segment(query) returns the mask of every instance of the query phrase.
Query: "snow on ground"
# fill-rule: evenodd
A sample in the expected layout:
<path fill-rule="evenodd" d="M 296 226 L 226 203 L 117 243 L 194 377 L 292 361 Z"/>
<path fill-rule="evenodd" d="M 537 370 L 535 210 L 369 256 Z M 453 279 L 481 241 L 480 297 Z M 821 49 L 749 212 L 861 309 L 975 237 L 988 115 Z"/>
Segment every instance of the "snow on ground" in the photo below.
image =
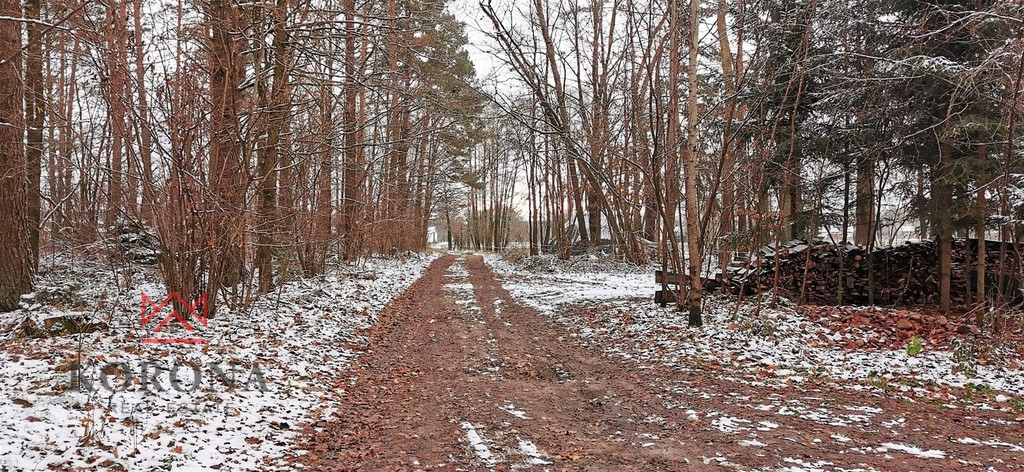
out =
<path fill-rule="evenodd" d="M 525 411 L 516 407 L 511 401 L 507 401 L 505 405 L 499 407 L 499 409 L 508 413 L 518 418 L 523 419 L 529 419 Z"/>
<path fill-rule="evenodd" d="M 528 440 L 519 438 L 519 450 L 527 457 L 525 466 L 542 465 L 548 465 L 553 463 L 547 460 L 548 455 L 539 450 L 537 446 Z"/>
<path fill-rule="evenodd" d="M 465 430 L 468 442 L 479 460 L 489 467 L 493 467 L 497 463 L 485 439 L 477 432 L 477 427 L 466 421 L 461 422 L 461 427 Z"/>
<path fill-rule="evenodd" d="M 777 466 L 763 470 L 806 471 L 874 471 L 870 466 L 857 467 L 857 456 L 871 454 L 897 461 L 904 457 L 935 462 L 936 466 L 952 459 L 949 452 L 905 439 L 908 419 L 899 410 L 883 411 L 874 401 L 885 391 L 902 395 L 906 403 L 927 396 L 950 408 L 969 410 L 1020 408 L 1024 387 L 1024 375 L 1011 363 L 1001 366 L 974 365 L 964 370 L 961 360 L 946 350 L 925 344 L 923 352 L 913 357 L 904 350 L 887 350 L 867 346 L 851 351 L 840 346 L 856 345 L 857 331 L 838 332 L 809 320 L 784 299 L 774 310 L 749 300 L 738 306 L 733 299 L 716 295 L 706 297 L 703 329 L 688 329 L 685 314 L 653 304 L 653 292 L 660 288 L 653 280 L 654 267 L 604 266 L 592 258 L 582 257 L 562 263 L 550 258 L 528 258 L 512 262 L 493 255 L 486 259 L 502 279 L 503 285 L 518 302 L 535 308 L 566 328 L 579 343 L 599 347 L 610 355 L 627 359 L 642 369 L 661 364 L 685 372 L 711 371 L 720 380 L 736 383 L 736 390 L 708 389 L 699 376 L 679 376 L 664 386 L 664 406 L 681 410 L 690 421 L 726 437 L 721 442 L 766 451 L 779 451 L 778 432 L 786 442 L 796 419 L 819 425 L 801 439 L 815 443 L 842 444 L 854 467 L 848 469 L 829 461 L 787 457 Z M 833 387 L 863 392 L 866 404 L 833 404 L 819 395 Z M 997 440 L 949 437 L 949 441 L 1005 451 L 1024 451 L 1022 445 Z M 704 463 L 745 470 L 718 451 L 714 457 L 701 457 Z M 955 457 L 958 464 L 981 464 Z M 776 417 L 778 422 L 765 420 L 767 414 Z M 751 391 L 750 387 L 771 387 Z"/>
<path fill-rule="evenodd" d="M 964 387 L 1005 392 L 1003 408 L 1014 398 L 1024 397 L 1024 372 L 1004 366 L 972 366 L 975 374 L 969 377 L 951 352 L 927 348 L 915 357 L 902 350 L 861 349 L 852 351 L 832 347 L 849 337 L 811 322 L 785 303 L 773 310 L 764 305 L 757 313 L 750 301 L 736 308 L 733 299 L 715 295 L 706 297 L 703 330 L 687 330 L 685 314 L 655 305 L 652 300 L 653 292 L 661 287 L 654 283 L 653 268 L 618 265 L 603 267 L 590 259 L 578 259 L 562 264 L 548 260 L 540 265 L 530 258 L 515 264 L 496 256 L 488 256 L 487 261 L 502 278 L 504 287 L 521 303 L 533 307 L 572 329 L 583 344 L 596 342 L 612 355 L 658 362 L 668 366 L 684 369 L 713 364 L 727 368 L 722 372 L 740 372 L 747 376 L 734 379 L 750 385 L 782 386 L 804 382 L 811 377 L 823 377 L 841 381 L 836 384 L 855 389 L 892 388 L 914 395 L 950 395 L 942 386 Z M 579 307 L 587 307 L 588 319 L 580 319 Z M 617 342 L 602 342 L 610 338 Z"/>
<path fill-rule="evenodd" d="M 301 424 L 332 413 L 332 403 L 345 400 L 336 383 L 347 378 L 346 368 L 366 340 L 357 331 L 370 327 L 384 306 L 417 279 L 432 257 L 414 256 L 405 260 L 368 259 L 357 266 L 332 269 L 328 275 L 311 279 L 299 278 L 255 300 L 249 312 L 220 311 L 203 327 L 189 333 L 172 322 L 160 334 L 141 327 L 142 292 L 158 303 L 167 295 L 153 269 L 58 257 L 45 261 L 35 293 L 23 298 L 23 309 L 0 316 L 0 366 L 0 393 L 8 400 L 0 405 L 0 469 L 28 470 L 96 468 L 115 470 L 260 470 L 285 468 Z M 58 317 L 81 318 L 103 327 L 96 331 L 50 337 L 24 337 L 25 332 L 49 331 Z M 124 362 L 132 374 L 123 376 L 123 365 L 100 376 L 99 367 L 78 370 L 92 389 L 72 387 L 74 362 L 85 366 Z M 170 336 L 206 339 L 204 344 L 147 344 L 141 338 Z"/>
<path fill-rule="evenodd" d="M 913 455 L 920 457 L 942 459 L 946 457 L 945 452 L 938 450 L 923 450 L 915 446 L 896 443 L 887 442 L 882 444 L 882 449 L 904 452 Z"/>

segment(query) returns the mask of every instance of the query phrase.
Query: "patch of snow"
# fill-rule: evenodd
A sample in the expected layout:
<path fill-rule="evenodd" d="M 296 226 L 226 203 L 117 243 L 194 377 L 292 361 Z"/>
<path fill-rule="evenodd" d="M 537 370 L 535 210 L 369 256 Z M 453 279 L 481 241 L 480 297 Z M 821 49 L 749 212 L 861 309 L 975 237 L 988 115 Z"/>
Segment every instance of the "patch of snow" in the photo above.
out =
<path fill-rule="evenodd" d="M 881 444 L 881 447 L 888 450 L 894 450 L 904 452 L 919 457 L 925 458 L 942 459 L 946 457 L 946 453 L 944 451 L 936 450 L 923 450 L 918 447 L 896 443 L 888 442 Z"/>
<path fill-rule="evenodd" d="M 490 468 L 497 464 L 496 460 L 482 435 L 477 432 L 476 426 L 469 422 L 463 421 L 460 425 L 466 433 L 467 438 L 477 458 Z"/>
<path fill-rule="evenodd" d="M 997 441 L 981 441 L 971 438 L 960 438 L 954 440 L 954 442 L 971 445 L 984 445 L 994 447 L 1005 447 L 1017 452 L 1024 452 L 1024 448 L 1021 445 Z"/>
<path fill-rule="evenodd" d="M 520 438 L 518 442 L 519 451 L 528 456 L 527 463 L 531 465 L 549 465 L 553 463 L 547 459 L 548 455 L 539 450 L 537 446 L 530 441 Z"/>
<path fill-rule="evenodd" d="M 748 420 L 726 416 L 719 416 L 712 420 L 711 424 L 723 433 L 734 433 L 747 430 L 750 428 L 742 425 L 752 423 Z"/>
<path fill-rule="evenodd" d="M 517 408 L 512 402 L 506 402 L 505 406 L 499 406 L 498 408 L 518 418 L 523 419 L 528 419 L 525 411 Z"/>

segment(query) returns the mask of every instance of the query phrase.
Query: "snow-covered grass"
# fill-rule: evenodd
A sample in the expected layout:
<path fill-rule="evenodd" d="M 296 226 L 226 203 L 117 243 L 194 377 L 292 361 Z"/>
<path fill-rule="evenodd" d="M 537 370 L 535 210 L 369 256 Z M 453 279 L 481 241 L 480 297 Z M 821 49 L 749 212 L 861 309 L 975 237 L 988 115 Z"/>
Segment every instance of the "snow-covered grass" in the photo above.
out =
<path fill-rule="evenodd" d="M 140 326 L 141 292 L 158 302 L 167 294 L 153 269 L 57 258 L 49 261 L 39 277 L 36 293 L 24 298 L 23 309 L 0 316 L 3 337 L 0 343 L 0 392 L 8 400 L 0 404 L 0 470 L 6 465 L 18 470 L 101 468 L 112 470 L 262 470 L 286 468 L 301 424 L 328 415 L 344 397 L 345 370 L 366 340 L 357 331 L 370 327 L 384 306 L 418 277 L 433 257 L 417 256 L 404 260 L 370 259 L 357 266 L 333 268 L 327 276 L 294 280 L 255 300 L 248 312 L 219 311 L 206 327 L 186 336 L 206 339 L 205 344 L 144 344 L 140 339 L 154 335 Z M 71 364 L 125 362 L 134 373 L 127 387 L 115 392 L 97 384 L 90 392 L 71 388 L 72 373 Z M 59 317 L 84 318 L 103 327 L 96 331 L 47 337 L 25 337 L 25 322 L 46 332 L 47 320 Z M 213 363 L 226 373 L 234 370 L 237 382 L 232 389 L 208 366 Z M 172 388 L 170 372 L 155 370 L 154 364 L 165 369 L 179 364 L 180 389 Z M 194 390 L 189 362 L 200 365 L 201 382 Z M 186 337 L 184 329 L 168 328 L 158 335 Z M 150 363 L 148 383 L 141 381 L 143 362 Z M 255 374 L 262 374 L 265 390 L 261 389 Z M 112 385 L 117 388 L 124 379 L 119 376 Z"/>
<path fill-rule="evenodd" d="M 736 309 L 733 299 L 720 296 L 706 297 L 703 329 L 688 329 L 685 314 L 653 304 L 653 293 L 660 287 L 654 283 L 653 269 L 616 266 L 607 269 L 592 263 L 576 270 L 570 265 L 547 264 L 543 270 L 537 270 L 528 262 L 511 263 L 499 257 L 489 256 L 486 261 L 502 276 L 505 288 L 521 303 L 531 306 L 570 328 L 582 343 L 596 343 L 611 354 L 685 369 L 715 364 L 744 377 L 741 381 L 748 384 L 781 386 L 802 383 L 813 377 L 829 378 L 848 388 L 892 388 L 920 395 L 947 395 L 946 390 L 935 386 L 971 387 L 1001 391 L 1016 397 L 1024 396 L 1024 372 L 1007 367 L 972 366 L 974 373 L 969 377 L 952 352 L 928 347 L 921 354 L 912 357 L 902 350 L 840 349 L 856 334 L 835 332 L 808 320 L 790 306 L 755 309 L 753 302 L 745 303 Z"/>

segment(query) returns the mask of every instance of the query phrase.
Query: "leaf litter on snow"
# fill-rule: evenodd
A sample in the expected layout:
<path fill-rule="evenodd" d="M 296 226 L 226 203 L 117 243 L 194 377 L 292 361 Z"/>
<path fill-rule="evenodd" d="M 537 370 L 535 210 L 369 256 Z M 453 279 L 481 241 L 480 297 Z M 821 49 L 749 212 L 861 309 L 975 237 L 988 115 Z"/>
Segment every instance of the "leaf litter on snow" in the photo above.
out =
<path fill-rule="evenodd" d="M 623 270 L 617 265 L 614 270 L 601 269 L 600 265 L 585 265 L 583 273 L 572 273 L 570 268 L 547 265 L 549 272 L 534 272 L 493 255 L 487 261 L 503 278 L 503 285 L 517 301 L 534 308 L 573 330 L 584 345 L 594 339 L 618 341 L 600 344 L 611 354 L 642 361 L 652 361 L 673 367 L 688 368 L 694 360 L 702 365 L 730 366 L 755 375 L 764 385 L 783 386 L 802 383 L 810 377 L 825 377 L 860 387 L 880 381 L 893 383 L 893 387 L 924 394 L 930 393 L 926 387 L 900 385 L 900 379 L 913 379 L 913 384 L 957 387 L 974 386 L 1007 393 L 1014 397 L 1024 397 L 1024 372 L 1006 367 L 976 366 L 973 377 L 960 370 L 952 352 L 932 349 L 911 357 L 903 350 L 867 350 L 849 351 L 829 346 L 826 340 L 843 336 L 805 318 L 790 306 L 771 309 L 764 305 L 756 313 L 751 303 L 744 303 L 732 316 L 733 300 L 717 295 L 706 296 L 704 329 L 687 330 L 686 320 L 671 308 L 661 308 L 650 301 L 656 286 L 653 282 L 653 269 L 641 267 Z M 737 379 L 747 383 L 752 379 Z"/>
<path fill-rule="evenodd" d="M 810 378 L 855 391 L 880 392 L 881 388 L 893 389 L 909 400 L 921 396 L 957 403 L 957 388 L 1001 392 L 1001 408 L 1010 408 L 1006 402 L 1024 396 L 1024 374 L 1015 366 L 976 365 L 973 375 L 966 375 L 951 351 L 927 345 L 921 353 L 908 354 L 906 349 L 888 349 L 876 344 L 863 349 L 841 349 L 863 333 L 857 330 L 841 332 L 831 324 L 814 322 L 785 300 L 774 310 L 748 302 L 734 308 L 734 300 L 716 294 L 705 298 L 705 326 L 701 329 L 687 329 L 686 320 L 673 309 L 657 307 L 651 300 L 656 288 L 652 267 L 607 266 L 588 260 L 564 263 L 548 258 L 536 263 L 530 257 L 513 262 L 492 255 L 486 260 L 502 278 L 503 285 L 518 303 L 532 307 L 568 329 L 578 343 L 598 347 L 610 355 L 635 361 L 640 369 L 655 363 L 682 370 L 716 369 L 718 378 L 754 387 L 764 386 L 801 391 Z M 831 427 L 866 428 L 884 411 L 874 406 L 848 405 L 845 412 L 826 408 L 812 397 L 802 396 L 798 399 L 770 398 L 757 401 L 734 396 L 722 399 L 725 403 L 778 414 L 781 420 L 790 415 Z M 779 425 L 765 420 L 757 423 L 712 411 L 698 412 L 677 404 L 690 414 L 691 421 L 704 421 L 711 428 L 727 433 L 752 428 L 768 432 Z M 665 393 L 683 393 L 686 397 L 707 399 L 722 396 L 677 382 Z M 944 451 L 920 450 L 894 442 L 878 450 L 898 450 L 924 458 L 938 458 Z M 794 463 L 789 470 L 841 470 L 826 463 Z M 991 407 L 974 402 L 965 407 L 979 409 Z M 833 438 L 839 442 L 848 437 L 836 434 Z M 882 424 L 891 429 L 903 424 Z"/>
<path fill-rule="evenodd" d="M 359 331 L 370 327 L 384 306 L 417 278 L 433 257 L 417 256 L 403 260 L 369 259 L 356 266 L 333 267 L 326 276 L 294 280 L 255 300 L 250 311 L 242 313 L 223 307 L 200 333 L 206 344 L 193 345 L 141 343 L 148 333 L 140 327 L 141 292 L 159 302 L 167 294 L 154 269 L 131 265 L 120 266 L 59 255 L 46 260 L 37 279 L 36 292 L 25 297 L 22 309 L 0 316 L 4 337 L 0 341 L 0 393 L 14 401 L 0 404 L 0 463 L 19 469 L 123 468 L 133 470 L 174 467 L 180 470 L 263 470 L 288 467 L 287 460 L 301 423 L 330 414 L 345 393 L 334 388 L 366 340 Z M 72 389 L 71 363 L 114 362 L 124 362 L 134 373 L 116 392 L 99 386 L 91 390 Z M 191 369 L 184 369 L 183 392 L 171 387 L 166 368 L 175 365 L 200 365 L 200 384 L 193 389 Z M 77 334 L 50 331 L 51 320 L 94 326 Z M 236 384 L 230 388 L 205 367 L 214 362 L 228 374 L 234 366 Z M 153 364 L 147 388 L 140 384 L 142 362 Z M 261 392 L 252 374 L 256 365 L 267 389 Z"/>

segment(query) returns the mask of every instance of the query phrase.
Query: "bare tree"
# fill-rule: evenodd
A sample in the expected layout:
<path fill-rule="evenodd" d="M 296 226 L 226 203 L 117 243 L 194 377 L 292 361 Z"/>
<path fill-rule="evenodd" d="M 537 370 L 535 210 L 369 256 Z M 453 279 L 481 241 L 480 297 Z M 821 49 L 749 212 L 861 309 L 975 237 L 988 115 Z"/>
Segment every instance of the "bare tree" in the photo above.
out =
<path fill-rule="evenodd" d="M 210 229 L 208 235 L 212 239 L 208 289 L 210 300 L 223 287 L 234 285 L 241 281 L 243 268 L 245 213 L 244 207 L 249 178 L 242 158 L 241 133 L 239 117 L 242 105 L 242 86 L 245 70 L 244 60 L 241 53 L 242 44 L 237 36 L 242 28 L 241 16 L 237 6 L 229 0 L 210 0 L 205 8 L 207 30 L 211 32 L 208 65 L 210 77 L 210 135 L 209 180 L 211 196 L 210 209 Z"/>

